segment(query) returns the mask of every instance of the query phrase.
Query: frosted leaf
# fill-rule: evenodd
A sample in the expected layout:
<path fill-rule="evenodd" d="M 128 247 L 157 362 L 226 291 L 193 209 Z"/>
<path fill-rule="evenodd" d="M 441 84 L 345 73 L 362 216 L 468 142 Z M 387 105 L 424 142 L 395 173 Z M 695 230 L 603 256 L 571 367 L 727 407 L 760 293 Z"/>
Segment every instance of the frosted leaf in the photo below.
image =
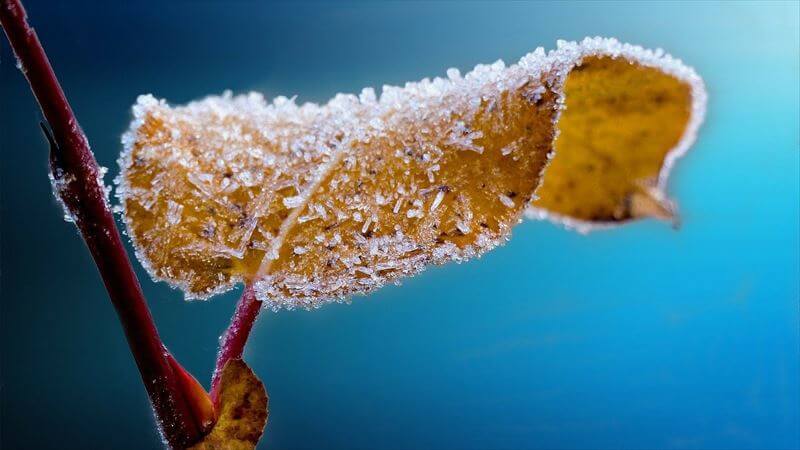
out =
<path fill-rule="evenodd" d="M 134 107 L 134 120 L 124 140 L 119 193 L 130 235 L 149 273 L 183 288 L 188 297 L 206 297 L 244 280 L 255 284 L 257 296 L 272 308 L 311 308 L 414 275 L 429 264 L 469 260 L 504 242 L 525 211 L 574 224 L 608 223 L 672 212 L 663 193 L 670 164 L 691 144 L 704 112 L 705 95 L 701 81 L 692 70 L 670 56 L 596 37 L 579 43 L 562 43 L 550 54 L 538 49 L 507 68 L 502 62 L 479 66 L 465 75 L 450 69 L 446 78 L 427 79 L 400 87 L 384 86 L 380 97 L 367 87 L 359 96 L 339 94 L 324 105 L 296 104 L 293 98 L 279 97 L 269 104 L 259 94 L 211 97 L 174 108 L 150 96 L 141 96 Z M 589 128 L 605 133 L 600 157 L 581 138 Z M 651 128 L 656 119 L 662 129 Z"/>

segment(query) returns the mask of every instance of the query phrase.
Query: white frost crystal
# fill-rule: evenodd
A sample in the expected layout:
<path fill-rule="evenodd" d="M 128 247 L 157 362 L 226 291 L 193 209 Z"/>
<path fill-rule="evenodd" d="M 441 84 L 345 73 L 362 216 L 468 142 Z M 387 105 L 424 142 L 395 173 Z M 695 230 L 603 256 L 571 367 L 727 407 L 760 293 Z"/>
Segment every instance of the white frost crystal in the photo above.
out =
<path fill-rule="evenodd" d="M 55 172 L 51 171 L 48 175 L 53 193 L 54 196 L 62 208 L 63 212 L 63 217 L 65 221 L 75 223 L 76 219 L 64 202 L 64 196 L 69 195 L 68 190 L 69 184 L 77 181 L 74 175 L 66 173 L 59 169 L 56 169 Z"/>
<path fill-rule="evenodd" d="M 515 205 L 514 201 L 507 195 L 503 194 L 499 194 L 498 197 L 501 203 L 507 207 L 512 209 Z"/>

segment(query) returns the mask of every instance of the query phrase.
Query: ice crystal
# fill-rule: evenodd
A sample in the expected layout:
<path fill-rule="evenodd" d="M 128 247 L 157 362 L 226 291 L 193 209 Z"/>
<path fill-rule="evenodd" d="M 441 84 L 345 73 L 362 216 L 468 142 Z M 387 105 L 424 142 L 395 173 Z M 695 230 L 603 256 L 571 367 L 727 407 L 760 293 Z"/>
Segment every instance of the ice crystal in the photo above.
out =
<path fill-rule="evenodd" d="M 67 222 L 75 223 L 77 220 L 64 201 L 66 195 L 70 195 L 69 190 L 69 185 L 77 180 L 74 175 L 65 172 L 59 168 L 55 168 L 47 175 L 50 181 L 53 194 L 61 207 L 63 212 L 63 219 Z"/>

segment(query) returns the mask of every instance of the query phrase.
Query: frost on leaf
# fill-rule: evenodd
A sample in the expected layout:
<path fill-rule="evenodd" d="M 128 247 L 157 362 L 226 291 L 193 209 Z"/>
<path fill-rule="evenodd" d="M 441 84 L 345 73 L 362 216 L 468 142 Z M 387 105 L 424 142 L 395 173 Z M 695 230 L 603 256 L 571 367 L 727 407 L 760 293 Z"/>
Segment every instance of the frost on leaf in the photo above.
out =
<path fill-rule="evenodd" d="M 562 43 L 550 54 L 538 49 L 508 68 L 501 62 L 478 66 L 464 77 L 455 69 L 448 70 L 448 78 L 427 79 L 401 87 L 385 86 L 379 99 L 371 88 L 357 96 L 339 94 L 326 105 L 298 104 L 281 96 L 269 104 L 259 95 L 211 97 L 176 108 L 149 96 L 142 96 L 134 107 L 135 120 L 127 133 L 118 190 L 130 235 L 150 273 L 182 287 L 189 297 L 206 297 L 242 281 L 255 284 L 258 297 L 272 307 L 312 307 L 356 293 L 364 293 L 418 272 L 428 264 L 471 259 L 503 242 L 525 212 L 582 227 L 619 222 L 643 216 L 670 217 L 673 210 L 664 193 L 667 173 L 674 159 L 688 148 L 702 119 L 705 102 L 704 86 L 693 70 L 671 57 L 598 37 L 578 43 Z"/>
<path fill-rule="evenodd" d="M 268 416 L 268 396 L 262 383 L 241 359 L 230 360 L 225 366 L 220 379 L 220 391 L 219 398 L 216 403 L 217 421 L 209 433 L 198 443 L 191 447 L 191 450 L 250 450 L 254 449 L 263 432 Z"/>

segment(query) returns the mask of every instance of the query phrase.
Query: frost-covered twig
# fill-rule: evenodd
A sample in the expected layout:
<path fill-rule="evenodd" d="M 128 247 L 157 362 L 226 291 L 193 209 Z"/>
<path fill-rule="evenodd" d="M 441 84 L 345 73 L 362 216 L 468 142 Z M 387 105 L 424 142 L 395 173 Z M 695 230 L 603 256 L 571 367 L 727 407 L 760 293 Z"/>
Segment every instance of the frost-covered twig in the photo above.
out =
<path fill-rule="evenodd" d="M 0 22 L 52 132 L 45 131 L 51 145 L 50 159 L 53 183 L 57 194 L 62 200 L 70 218 L 74 220 L 92 255 L 120 320 L 166 440 L 173 448 L 183 448 L 198 440 L 209 424 L 208 409 L 204 412 L 197 406 L 203 403 L 205 393 L 187 373 L 181 369 L 163 346 L 109 208 L 101 171 L 94 158 L 85 135 L 79 125 L 55 75 L 35 32 L 28 24 L 25 10 L 19 0 L 0 0 Z"/>
<path fill-rule="evenodd" d="M 248 284 L 237 303 L 236 308 L 230 324 L 221 339 L 220 346 L 211 383 L 211 398 L 216 403 L 218 399 L 220 376 L 227 362 L 233 359 L 240 359 L 253 325 L 264 303 L 256 298 L 254 289 L 252 284 Z"/>

